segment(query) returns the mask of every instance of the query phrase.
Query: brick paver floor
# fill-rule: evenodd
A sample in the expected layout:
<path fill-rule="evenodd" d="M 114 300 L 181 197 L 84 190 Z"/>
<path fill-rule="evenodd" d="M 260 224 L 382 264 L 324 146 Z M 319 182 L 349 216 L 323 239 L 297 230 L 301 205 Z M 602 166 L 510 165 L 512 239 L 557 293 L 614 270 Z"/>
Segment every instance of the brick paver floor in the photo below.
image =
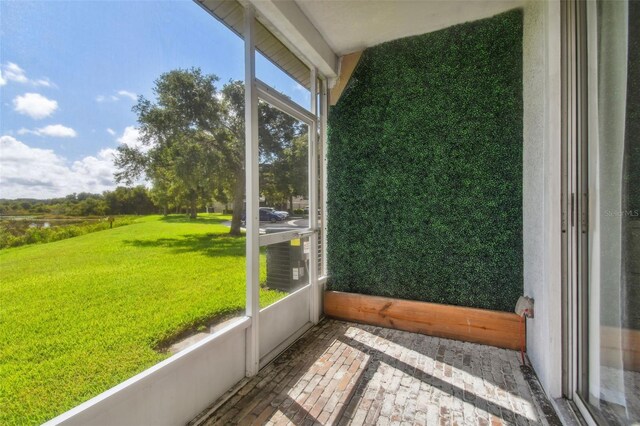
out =
<path fill-rule="evenodd" d="M 363 424 L 488 425 L 511 424 L 522 425 L 547 423 L 541 409 L 520 369 L 519 354 L 513 351 L 377 327 L 325 319 L 255 376 L 245 381 L 234 395 L 198 423 L 207 425 L 228 424 L 310 425 L 319 424 Z"/>

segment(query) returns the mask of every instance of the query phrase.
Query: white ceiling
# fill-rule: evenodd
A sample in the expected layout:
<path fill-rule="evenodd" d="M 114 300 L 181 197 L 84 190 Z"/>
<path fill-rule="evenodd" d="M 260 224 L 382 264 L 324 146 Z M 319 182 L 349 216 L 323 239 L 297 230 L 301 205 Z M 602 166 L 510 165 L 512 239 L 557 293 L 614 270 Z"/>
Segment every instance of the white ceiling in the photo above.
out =
<path fill-rule="evenodd" d="M 336 54 L 341 55 L 357 51 L 391 40 L 434 31 L 456 24 L 489 17 L 524 4 L 524 0 L 347 0 L 295 0 L 299 7 L 324 38 Z"/>

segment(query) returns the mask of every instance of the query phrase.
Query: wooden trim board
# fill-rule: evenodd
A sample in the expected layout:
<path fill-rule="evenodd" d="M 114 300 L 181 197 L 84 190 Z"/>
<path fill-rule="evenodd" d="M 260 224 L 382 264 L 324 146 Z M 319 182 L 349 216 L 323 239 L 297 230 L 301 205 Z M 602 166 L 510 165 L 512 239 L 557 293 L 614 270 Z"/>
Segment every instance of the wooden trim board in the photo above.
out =
<path fill-rule="evenodd" d="M 327 291 L 324 296 L 324 312 L 327 316 L 343 320 L 379 326 L 446 338 L 482 344 L 520 351 L 522 339 L 521 332 L 522 328 L 521 319 L 517 314 L 511 313 L 464 307 L 357 294 Z"/>
<path fill-rule="evenodd" d="M 329 102 L 330 106 L 336 105 L 339 99 L 347 85 L 364 51 L 360 51 L 345 55 L 340 58 L 340 66 L 339 75 L 334 87 L 330 89 Z"/>
<path fill-rule="evenodd" d="M 600 363 L 606 366 L 633 371 L 640 372 L 640 330 L 634 330 L 630 329 L 601 326 L 600 331 L 600 344 L 601 358 Z"/>

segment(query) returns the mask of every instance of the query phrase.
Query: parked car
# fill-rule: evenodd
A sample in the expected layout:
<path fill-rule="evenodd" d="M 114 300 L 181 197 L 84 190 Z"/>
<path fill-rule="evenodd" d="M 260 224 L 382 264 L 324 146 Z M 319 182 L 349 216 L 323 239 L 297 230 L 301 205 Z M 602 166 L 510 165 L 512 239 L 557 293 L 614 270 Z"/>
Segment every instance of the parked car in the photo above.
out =
<path fill-rule="evenodd" d="M 285 220 L 289 218 L 289 216 L 290 216 L 288 211 L 275 211 L 276 214 L 279 214 L 284 217 Z"/>
<path fill-rule="evenodd" d="M 261 207 L 259 211 L 260 215 L 260 222 L 269 222 L 273 223 L 277 222 L 281 222 L 285 219 L 283 217 L 275 213 L 268 210 L 262 210 L 262 208 Z M 247 214 L 243 212 L 242 215 L 242 223 L 246 223 L 247 221 Z"/>
<path fill-rule="evenodd" d="M 273 223 L 282 221 L 285 219 L 280 215 L 275 212 L 268 210 L 264 210 L 264 208 L 260 208 L 259 213 L 259 222 L 269 222 Z M 241 218 L 242 223 L 246 225 L 246 212 L 243 212 Z"/>
<path fill-rule="evenodd" d="M 289 218 L 289 213 L 286 211 L 278 211 L 271 207 L 260 207 L 260 210 L 268 211 L 277 215 L 281 216 L 283 220 L 285 220 Z"/>

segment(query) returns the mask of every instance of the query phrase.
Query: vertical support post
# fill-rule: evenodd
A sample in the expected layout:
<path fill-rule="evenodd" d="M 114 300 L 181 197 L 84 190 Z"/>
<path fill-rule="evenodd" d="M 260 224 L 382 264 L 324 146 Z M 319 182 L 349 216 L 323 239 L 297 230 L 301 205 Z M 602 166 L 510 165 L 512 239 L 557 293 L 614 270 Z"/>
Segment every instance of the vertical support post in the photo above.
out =
<path fill-rule="evenodd" d="M 250 5 L 244 8 L 245 84 L 245 174 L 246 196 L 246 315 L 251 318 L 251 326 L 247 329 L 246 340 L 246 373 L 248 377 L 255 375 L 259 369 L 259 309 L 259 203 L 258 124 L 258 100 L 255 79 L 255 23 L 254 10 Z"/>
<path fill-rule="evenodd" d="M 322 169 L 321 173 L 322 179 L 322 207 L 321 205 L 322 220 L 321 239 L 323 247 L 322 248 L 323 252 L 322 261 L 321 276 L 328 276 L 327 257 L 328 249 L 327 228 L 328 224 L 327 201 L 328 192 L 327 187 L 327 155 L 328 141 L 327 128 L 328 106 L 328 82 L 326 78 L 321 81 L 320 106 L 320 128 L 322 153 L 321 154 Z"/>
<path fill-rule="evenodd" d="M 310 306 L 310 319 L 313 324 L 318 324 L 320 315 L 320 292 L 318 282 L 318 179 L 318 175 L 317 120 L 314 120 L 309 129 L 309 227 L 313 232 L 310 237 L 310 278 L 311 291 Z M 317 74 L 315 68 L 312 68 L 310 72 L 310 112 L 317 118 Z"/>

